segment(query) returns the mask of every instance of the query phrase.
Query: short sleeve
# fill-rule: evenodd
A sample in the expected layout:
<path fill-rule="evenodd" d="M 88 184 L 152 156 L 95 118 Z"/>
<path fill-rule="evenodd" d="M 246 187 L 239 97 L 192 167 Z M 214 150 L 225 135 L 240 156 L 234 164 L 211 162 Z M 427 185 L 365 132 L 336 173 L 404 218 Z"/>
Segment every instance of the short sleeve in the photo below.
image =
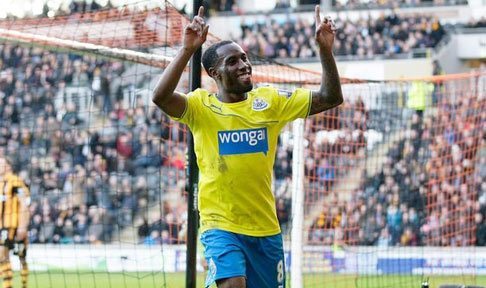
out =
<path fill-rule="evenodd" d="M 279 117 L 282 122 L 289 122 L 294 120 L 298 118 L 305 118 L 309 115 L 311 103 L 311 90 L 302 88 L 297 88 L 293 93 L 289 92 L 278 90 L 279 112 L 280 116 Z"/>
<path fill-rule="evenodd" d="M 199 113 L 200 107 L 201 90 L 199 89 L 198 89 L 186 95 L 183 95 L 183 97 L 186 97 L 186 107 L 181 117 L 169 117 L 173 120 L 180 122 L 189 126 L 189 127 L 193 126 L 194 122 L 194 120 L 198 118 L 197 115 Z"/>

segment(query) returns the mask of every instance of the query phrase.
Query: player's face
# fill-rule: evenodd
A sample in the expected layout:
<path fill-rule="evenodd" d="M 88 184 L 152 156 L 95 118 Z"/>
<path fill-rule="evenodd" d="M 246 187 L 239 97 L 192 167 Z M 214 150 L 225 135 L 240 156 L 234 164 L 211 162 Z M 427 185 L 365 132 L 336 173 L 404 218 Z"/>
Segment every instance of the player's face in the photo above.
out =
<path fill-rule="evenodd" d="M 222 46 L 217 49 L 217 52 L 220 58 L 217 68 L 219 71 L 221 76 L 220 80 L 226 92 L 230 93 L 241 94 L 250 91 L 253 87 L 251 75 L 252 75 L 252 68 L 246 54 L 240 46 L 234 43 Z"/>

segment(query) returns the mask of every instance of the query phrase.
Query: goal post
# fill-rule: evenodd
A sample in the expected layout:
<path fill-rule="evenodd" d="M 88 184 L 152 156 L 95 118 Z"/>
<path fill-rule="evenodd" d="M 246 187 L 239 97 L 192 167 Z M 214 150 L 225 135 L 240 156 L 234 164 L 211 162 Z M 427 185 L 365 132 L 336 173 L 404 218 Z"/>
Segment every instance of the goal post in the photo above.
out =
<path fill-rule="evenodd" d="M 477 239 L 476 232 L 484 222 L 480 222 L 480 204 L 482 176 L 478 174 L 484 161 L 484 110 L 486 102 L 484 94 L 486 71 L 475 71 L 471 73 L 426 78 L 352 84 L 343 84 L 344 104 L 337 108 L 306 119 L 304 124 L 294 122 L 292 170 L 292 205 L 303 205 L 292 209 L 291 248 L 289 252 L 292 287 L 420 287 L 421 281 L 429 276 L 435 285 L 446 284 L 433 278 L 451 274 L 460 284 L 477 284 L 478 261 L 486 251 L 475 247 Z"/>
<path fill-rule="evenodd" d="M 303 246 L 305 242 L 303 238 L 304 224 L 304 201 L 305 197 L 304 182 L 305 175 L 304 172 L 304 165 L 305 161 L 304 156 L 304 127 L 305 123 L 303 119 L 298 119 L 293 122 L 292 128 L 293 136 L 293 151 L 292 174 L 292 210 L 290 257 L 291 287 L 303 287 Z"/>
<path fill-rule="evenodd" d="M 159 68 L 165 68 L 172 59 L 172 57 L 157 54 L 147 53 L 121 48 L 115 48 L 94 44 L 81 42 L 74 40 L 69 40 L 48 36 L 40 35 L 0 28 L 0 41 L 3 41 L 13 43 L 17 43 L 20 45 L 33 45 L 40 46 L 48 50 L 63 51 L 73 53 L 87 54 L 99 56 L 114 60 L 127 61 Z"/>

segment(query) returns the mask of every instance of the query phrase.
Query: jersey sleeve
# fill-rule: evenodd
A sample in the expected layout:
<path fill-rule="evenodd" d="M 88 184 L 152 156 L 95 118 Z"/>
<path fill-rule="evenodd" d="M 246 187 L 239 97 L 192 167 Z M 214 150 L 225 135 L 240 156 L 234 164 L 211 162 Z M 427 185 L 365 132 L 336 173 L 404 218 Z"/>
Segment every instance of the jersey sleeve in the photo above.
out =
<path fill-rule="evenodd" d="M 298 88 L 292 92 L 277 90 L 278 95 L 279 109 L 279 117 L 282 122 L 286 123 L 294 120 L 298 118 L 305 118 L 309 115 L 311 104 L 311 90 L 302 88 Z"/>
<path fill-rule="evenodd" d="M 182 96 L 186 98 L 186 107 L 181 117 L 169 117 L 172 119 L 187 125 L 191 128 L 194 124 L 196 119 L 197 119 L 200 112 L 201 102 L 201 91 L 202 90 L 198 89 L 194 91 Z"/>

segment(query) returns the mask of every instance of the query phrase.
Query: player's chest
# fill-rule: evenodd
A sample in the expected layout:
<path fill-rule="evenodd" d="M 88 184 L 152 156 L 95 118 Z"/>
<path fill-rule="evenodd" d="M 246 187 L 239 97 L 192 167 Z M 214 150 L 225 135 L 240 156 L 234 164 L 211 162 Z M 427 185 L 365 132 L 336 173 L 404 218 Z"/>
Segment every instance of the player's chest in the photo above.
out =
<path fill-rule="evenodd" d="M 207 115 L 202 118 L 207 120 L 202 122 L 199 130 L 201 138 L 199 143 L 203 146 L 212 146 L 216 147 L 220 155 L 230 155 L 256 153 L 261 153 L 266 154 L 271 146 L 272 140 L 277 134 L 279 122 L 270 109 L 260 111 L 252 109 L 252 107 L 240 107 L 233 109 L 224 106 L 219 109 L 216 107 L 206 111 Z"/>
<path fill-rule="evenodd" d="M 199 124 L 203 126 L 207 125 L 218 129 L 235 127 L 233 128 L 246 128 L 269 127 L 276 125 L 279 121 L 278 116 L 271 102 L 258 98 L 257 98 L 242 105 L 234 106 L 224 105 L 220 103 L 208 103 L 202 112 L 203 114 L 202 120 Z"/>

